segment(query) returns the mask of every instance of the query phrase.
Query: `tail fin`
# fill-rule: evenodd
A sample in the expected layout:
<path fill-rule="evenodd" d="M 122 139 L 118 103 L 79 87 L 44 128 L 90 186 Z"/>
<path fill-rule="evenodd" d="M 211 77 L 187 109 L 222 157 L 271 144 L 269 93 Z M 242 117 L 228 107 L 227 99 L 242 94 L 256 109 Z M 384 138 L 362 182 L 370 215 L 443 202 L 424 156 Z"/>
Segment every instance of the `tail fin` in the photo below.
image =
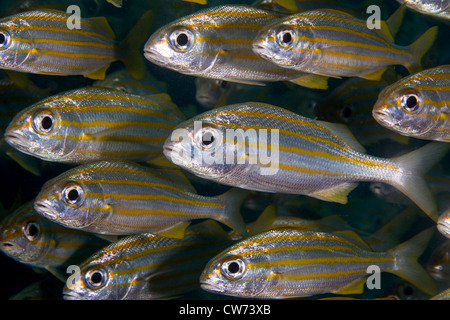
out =
<path fill-rule="evenodd" d="M 423 253 L 426 249 L 436 227 L 430 227 L 404 243 L 400 244 L 387 252 L 394 256 L 396 261 L 392 273 L 408 281 L 421 290 L 431 295 L 437 294 L 437 289 L 435 281 L 419 263 L 417 260 Z"/>
<path fill-rule="evenodd" d="M 421 60 L 424 55 L 430 49 L 434 42 L 437 36 L 438 31 L 438 27 L 436 26 L 429 29 L 418 39 L 408 47 L 412 53 L 414 61 L 410 64 L 405 66 L 411 74 L 417 73 L 422 70 Z"/>
<path fill-rule="evenodd" d="M 121 59 L 130 73 L 134 79 L 139 80 L 143 79 L 145 75 L 145 64 L 143 56 L 141 52 L 141 48 L 144 43 L 148 38 L 153 24 L 153 15 L 152 11 L 148 11 L 143 14 L 136 24 L 125 38 L 124 42 L 126 53 Z"/>
<path fill-rule="evenodd" d="M 444 156 L 450 148 L 450 143 L 432 142 L 419 149 L 413 151 L 405 155 L 395 158 L 394 160 L 403 172 L 399 180 L 396 180 L 389 182 L 395 187 L 406 195 L 432 219 L 436 222 L 439 216 L 439 211 L 433 194 L 423 176 L 431 168 Z"/>
<path fill-rule="evenodd" d="M 246 225 L 241 214 L 240 209 L 241 205 L 244 200 L 250 193 L 249 191 L 237 188 L 233 188 L 223 194 L 218 196 L 219 200 L 226 207 L 225 214 L 221 222 L 238 232 L 245 237 L 249 236 L 248 235 Z"/>

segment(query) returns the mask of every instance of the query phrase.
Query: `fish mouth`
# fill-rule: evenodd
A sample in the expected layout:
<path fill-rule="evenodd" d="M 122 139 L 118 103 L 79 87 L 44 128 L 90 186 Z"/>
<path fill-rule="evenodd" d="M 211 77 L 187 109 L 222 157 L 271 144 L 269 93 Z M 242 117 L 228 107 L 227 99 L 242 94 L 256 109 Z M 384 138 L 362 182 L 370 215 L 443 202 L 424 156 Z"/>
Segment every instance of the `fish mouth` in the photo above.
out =
<path fill-rule="evenodd" d="M 22 135 L 17 132 L 7 130 L 4 135 L 5 139 L 6 142 L 13 147 L 20 150 L 27 150 L 27 146 Z"/>
<path fill-rule="evenodd" d="M 224 290 L 219 288 L 218 287 L 206 282 L 201 282 L 200 285 L 203 290 L 216 293 L 224 293 Z"/>
<path fill-rule="evenodd" d="M 63 292 L 63 299 L 66 300 L 88 300 L 85 297 L 73 291 L 69 291 L 68 289 L 64 289 Z"/>
<path fill-rule="evenodd" d="M 5 254 L 14 256 L 16 257 L 21 255 L 24 253 L 25 249 L 13 242 L 9 241 L 2 241 L 0 250 L 4 252 Z"/>
<path fill-rule="evenodd" d="M 150 47 L 151 48 L 144 48 L 144 57 L 149 61 L 163 67 L 167 65 L 168 63 L 168 62 L 161 58 L 161 56 L 158 51 Z"/>
<path fill-rule="evenodd" d="M 57 213 L 50 204 L 45 201 L 41 201 L 37 200 L 36 202 L 35 200 L 34 206 L 35 210 L 41 215 L 49 219 L 54 221 L 57 220 Z"/>

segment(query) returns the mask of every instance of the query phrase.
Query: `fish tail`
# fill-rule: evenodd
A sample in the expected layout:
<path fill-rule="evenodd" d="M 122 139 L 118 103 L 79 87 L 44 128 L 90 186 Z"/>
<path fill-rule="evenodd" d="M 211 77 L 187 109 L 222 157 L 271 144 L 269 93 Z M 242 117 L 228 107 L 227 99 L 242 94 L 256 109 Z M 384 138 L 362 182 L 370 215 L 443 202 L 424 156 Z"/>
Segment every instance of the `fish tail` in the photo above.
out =
<path fill-rule="evenodd" d="M 402 170 L 402 175 L 400 179 L 392 182 L 392 185 L 398 189 L 406 195 L 432 219 L 436 222 L 439 216 L 439 211 L 433 194 L 424 178 L 424 174 L 445 156 L 450 147 L 450 143 L 432 142 L 420 148 L 397 158 L 393 159 Z"/>
<path fill-rule="evenodd" d="M 141 50 L 142 46 L 149 36 L 149 33 L 153 24 L 153 12 L 150 10 L 143 14 L 136 24 L 131 30 L 123 41 L 125 46 L 126 54 L 121 57 L 121 61 L 123 62 L 130 73 L 134 79 L 138 80 L 142 80 L 144 78 L 146 70 L 145 66 L 145 62 Z"/>
<path fill-rule="evenodd" d="M 218 196 L 219 200 L 225 207 L 225 214 L 222 221 L 220 221 L 242 235 L 246 237 L 248 236 L 246 225 L 241 214 L 240 209 L 241 205 L 245 198 L 249 195 L 249 191 L 237 188 L 233 188 L 223 194 Z"/>
<path fill-rule="evenodd" d="M 436 26 L 429 29 L 413 43 L 408 46 L 413 55 L 413 62 L 405 66 L 411 74 L 417 73 L 423 69 L 422 66 L 421 60 L 424 55 L 431 47 L 436 39 L 438 32 L 438 27 Z"/>
<path fill-rule="evenodd" d="M 421 290 L 431 295 L 437 294 L 437 287 L 435 281 L 423 267 L 419 264 L 418 259 L 424 252 L 427 248 L 436 227 L 431 227 L 426 229 L 407 241 L 387 251 L 390 254 L 395 258 L 395 264 L 392 273 L 408 281 Z"/>

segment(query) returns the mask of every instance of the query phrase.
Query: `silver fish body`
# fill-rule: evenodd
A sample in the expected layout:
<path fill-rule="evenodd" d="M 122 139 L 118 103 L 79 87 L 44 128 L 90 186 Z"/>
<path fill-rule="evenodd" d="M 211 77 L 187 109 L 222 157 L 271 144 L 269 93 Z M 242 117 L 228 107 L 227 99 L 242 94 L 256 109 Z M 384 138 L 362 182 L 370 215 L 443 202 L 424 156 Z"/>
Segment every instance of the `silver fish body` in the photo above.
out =
<path fill-rule="evenodd" d="M 407 275 L 406 269 L 414 268 L 418 272 L 412 281 L 431 294 L 436 291 L 435 285 L 432 279 L 420 265 L 414 259 L 402 257 L 401 250 L 394 249 L 384 252 L 373 252 L 356 236 L 345 233 L 336 233 L 316 232 L 290 228 L 267 231 L 241 241 L 225 250 L 211 260 L 205 268 L 200 279 L 201 285 L 203 289 L 214 293 L 249 298 L 287 298 L 308 296 L 326 293 L 347 294 L 362 292 L 369 266 L 376 265 L 383 271 L 394 273 L 401 276 L 403 271 Z M 419 256 L 425 248 L 434 230 L 428 229 L 412 239 L 408 246 L 424 242 L 416 252 Z M 410 263 L 414 261 L 413 265 L 405 266 L 406 259 Z M 400 244 L 398 248 L 404 247 Z"/>
<path fill-rule="evenodd" d="M 380 93 L 377 101 L 373 107 L 372 115 L 381 125 L 402 135 L 408 136 L 420 139 L 450 142 L 450 70 L 450 66 L 446 65 L 428 69 L 406 77 L 387 87 Z"/>
<path fill-rule="evenodd" d="M 65 76 L 70 75 L 82 75 L 94 79 L 104 79 L 106 70 L 113 61 L 120 60 L 124 61 L 127 65 L 143 66 L 143 60 L 138 54 L 138 48 L 133 48 L 141 43 L 130 44 L 117 42 L 114 33 L 106 20 L 102 18 L 81 18 L 79 27 L 70 27 L 73 19 L 70 13 L 54 10 L 33 10 L 0 19 L 0 68 L 22 72 L 30 73 Z M 141 72 L 133 67 L 133 74 L 137 79 L 142 77 Z M 135 38 L 138 43 L 146 36 L 144 30 L 140 30 L 141 39 Z M 142 21 L 150 22 L 151 16 L 149 12 Z M 141 22 L 139 29 L 144 28 L 145 24 Z"/>
<path fill-rule="evenodd" d="M 226 5 L 203 10 L 175 21 L 157 30 L 150 38 L 144 46 L 144 56 L 150 61 L 158 65 L 181 73 L 195 76 L 229 81 L 249 83 L 260 83 L 266 81 L 285 81 L 292 80 L 302 77 L 304 73 L 293 70 L 287 70 L 263 59 L 256 55 L 252 50 L 253 39 L 261 28 L 281 18 L 280 14 L 248 6 Z"/>
<path fill-rule="evenodd" d="M 144 300 L 176 297 L 200 288 L 199 277 L 205 264 L 216 254 L 230 245 L 231 241 L 202 232 L 198 233 L 189 231 L 184 239 L 174 239 L 146 233 L 128 236 L 106 247 L 79 265 L 81 280 L 71 286 L 67 285 L 62 292 L 65 300 L 80 300 L 84 299 L 101 300 Z"/>
<path fill-rule="evenodd" d="M 6 130 L 5 135 L 6 142 L 16 149 L 24 153 L 49 161 L 71 163 L 84 163 L 90 161 L 106 159 L 113 159 L 139 161 L 146 161 L 160 155 L 164 141 L 176 125 L 186 118 L 167 94 L 158 94 L 147 96 L 132 95 L 119 90 L 91 87 L 87 87 L 58 94 L 43 100 L 23 110 L 16 115 Z"/>
<path fill-rule="evenodd" d="M 443 235 L 450 239 L 450 209 L 448 210 L 447 210 L 440 216 L 438 221 L 437 228 Z"/>
<path fill-rule="evenodd" d="M 254 41 L 253 48 L 254 52 L 265 59 L 285 68 L 333 77 L 360 77 L 372 80 L 378 80 L 389 65 L 402 65 L 411 71 L 420 69 L 420 59 L 433 43 L 437 33 L 437 28 L 433 27 L 409 47 L 398 46 L 387 36 L 376 29 L 368 28 L 366 21 L 358 19 L 344 12 L 329 9 L 313 10 L 286 17 L 262 29 Z"/>
<path fill-rule="evenodd" d="M 174 227 L 170 236 L 180 237 L 175 235 L 176 230 L 180 230 L 181 236 L 189 221 L 196 219 L 214 219 L 227 225 L 241 233 L 245 234 L 245 227 L 239 209 L 245 193 L 231 190 L 221 196 L 211 197 L 198 195 L 193 188 L 178 177 L 171 174 L 175 169 L 155 169 L 132 163 L 119 161 L 97 161 L 76 167 L 47 182 L 42 188 L 35 200 L 35 208 L 38 213 L 51 220 L 68 227 L 101 234 L 116 235 L 129 235 L 144 232 L 152 232 L 157 233 Z"/>
<path fill-rule="evenodd" d="M 404 156 L 393 159 L 386 159 L 368 155 L 349 133 L 345 127 L 306 118 L 281 108 L 266 104 L 248 103 L 231 105 L 203 113 L 179 125 L 167 140 L 164 146 L 164 155 L 175 164 L 203 178 L 215 181 L 219 183 L 257 191 L 287 193 L 308 195 L 322 200 L 346 203 L 348 193 L 355 188 L 358 181 L 381 181 L 391 184 L 407 195 L 436 221 L 438 216 L 438 211 L 432 194 L 423 178 L 417 173 L 429 170 L 422 162 L 418 168 L 413 163 L 421 162 L 420 158 L 437 157 L 433 160 L 425 162 L 431 167 L 448 151 L 448 145 L 441 143 L 431 144 Z M 414 182 L 407 182 L 411 178 Z"/>

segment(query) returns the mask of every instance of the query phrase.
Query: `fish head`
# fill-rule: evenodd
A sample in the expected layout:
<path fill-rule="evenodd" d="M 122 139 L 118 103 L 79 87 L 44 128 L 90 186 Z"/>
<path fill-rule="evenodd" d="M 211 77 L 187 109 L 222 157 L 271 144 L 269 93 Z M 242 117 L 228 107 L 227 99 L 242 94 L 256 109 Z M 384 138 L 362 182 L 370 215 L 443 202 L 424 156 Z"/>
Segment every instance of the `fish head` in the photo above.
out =
<path fill-rule="evenodd" d="M 116 270 L 132 270 L 130 262 L 122 258 L 120 250 L 112 250 L 109 246 L 93 255 L 80 266 L 79 274 L 67 282 L 63 290 L 63 298 L 66 300 L 115 300 L 126 299 L 128 295 L 134 288 L 134 281 L 128 277 L 134 275 L 119 275 Z M 122 282 L 127 282 L 126 287 Z"/>
<path fill-rule="evenodd" d="M 380 93 L 378 99 L 373 108 L 372 115 L 378 123 L 385 127 L 403 135 L 419 138 L 426 134 L 438 124 L 442 108 L 435 104 L 427 104 L 425 100 L 432 99 L 435 101 L 440 101 L 439 93 L 436 91 L 433 93 L 427 90 L 427 96 L 424 96 L 422 92 L 414 87 L 414 85 L 396 85 L 394 84 L 383 89 Z"/>
<path fill-rule="evenodd" d="M 196 99 L 203 107 L 208 108 L 213 108 L 217 103 L 222 95 L 228 91 L 230 87 L 230 83 L 224 80 L 216 79 L 203 78 L 197 77 L 195 82 L 196 90 Z"/>
<path fill-rule="evenodd" d="M 9 217 L 4 219 L 0 226 L 0 250 L 10 257 L 20 262 L 33 264 L 42 258 L 54 245 L 50 240 L 49 223 L 34 211 L 32 201 L 15 210 Z"/>
<path fill-rule="evenodd" d="M 98 179 L 96 175 L 83 167 L 77 167 L 61 175 L 46 182 L 35 200 L 34 206 L 36 211 L 41 215 L 54 222 L 67 227 L 77 229 L 83 229 L 88 227 L 98 220 L 106 217 L 112 212 L 112 208 L 107 204 L 103 196 L 103 189 L 101 183 L 90 183 L 91 180 Z"/>
<path fill-rule="evenodd" d="M 271 272 L 268 268 L 260 267 L 257 265 L 267 264 L 269 257 L 264 253 L 264 248 L 256 244 L 245 244 L 245 240 L 241 242 L 221 253 L 209 261 L 202 273 L 200 277 L 201 289 L 211 292 L 230 296 L 243 297 L 257 297 L 263 293 L 267 287 L 270 281 Z"/>
<path fill-rule="evenodd" d="M 437 227 L 438 230 L 445 236 L 450 239 L 450 209 L 449 209 L 442 214 L 438 220 Z"/>
<path fill-rule="evenodd" d="M 49 161 L 65 161 L 76 148 L 80 140 L 69 138 L 81 136 L 80 126 L 73 126 L 63 124 L 65 123 L 81 123 L 77 112 L 71 112 L 61 111 L 60 107 L 62 103 L 66 105 L 76 103 L 70 100 L 64 101 L 54 100 L 50 98 L 31 106 L 21 111 L 14 117 L 5 131 L 5 141 L 14 148 L 24 153 Z"/>
<path fill-rule="evenodd" d="M 308 63 L 312 58 L 312 50 L 313 42 L 302 39 L 312 39 L 314 35 L 310 26 L 311 24 L 308 19 L 300 17 L 293 17 L 281 21 L 262 29 L 256 37 L 253 43 L 253 51 L 261 57 L 283 67 L 299 69 Z"/>
<path fill-rule="evenodd" d="M 214 27 L 209 28 L 205 28 L 203 24 L 215 24 L 214 20 L 206 15 L 200 16 L 197 15 L 191 18 L 181 19 L 159 29 L 149 38 L 144 47 L 144 55 L 146 59 L 155 64 L 181 73 L 194 75 L 203 73 L 213 67 L 220 53 L 220 47 L 214 46 L 218 38 Z M 206 39 L 212 39 L 210 42 Z"/>
<path fill-rule="evenodd" d="M 32 56 L 32 41 L 25 41 L 20 39 L 27 39 L 32 40 L 32 38 L 29 30 L 30 26 L 25 19 L 20 18 L 20 14 L 13 17 L 3 19 L 0 23 L 0 68 L 5 69 L 14 69 L 20 66 Z"/>
<path fill-rule="evenodd" d="M 207 121 L 195 121 L 191 122 L 187 121 L 176 128 L 164 143 L 163 152 L 166 157 L 175 164 L 199 176 L 207 177 L 210 179 L 220 179 L 229 174 L 237 167 L 236 162 L 232 161 L 226 161 L 226 155 L 233 153 L 232 146 L 228 146 L 224 142 L 225 132 L 225 128 L 213 122 Z"/>

